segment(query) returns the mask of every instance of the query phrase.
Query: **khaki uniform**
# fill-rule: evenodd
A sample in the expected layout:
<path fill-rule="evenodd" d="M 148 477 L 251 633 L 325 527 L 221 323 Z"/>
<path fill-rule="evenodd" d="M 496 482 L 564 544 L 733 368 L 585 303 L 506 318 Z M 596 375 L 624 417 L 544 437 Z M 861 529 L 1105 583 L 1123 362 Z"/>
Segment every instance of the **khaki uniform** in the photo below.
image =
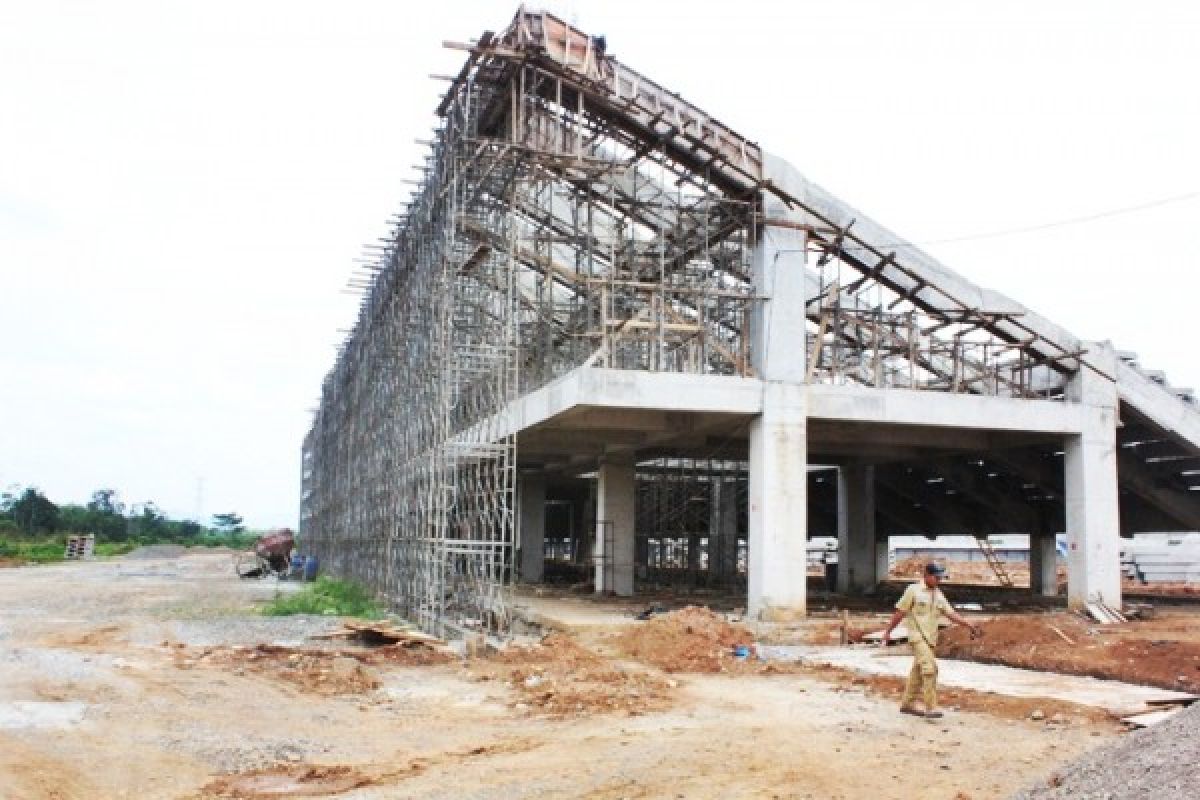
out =
<path fill-rule="evenodd" d="M 901 706 L 910 706 L 916 698 L 919 689 L 922 693 L 926 710 L 937 709 L 937 694 L 936 690 L 937 666 L 934 649 L 937 643 L 939 621 L 942 614 L 951 610 L 951 606 L 940 589 L 930 589 L 922 582 L 909 586 L 896 605 L 897 609 L 906 612 L 905 621 L 915 660 L 907 680 Z"/>

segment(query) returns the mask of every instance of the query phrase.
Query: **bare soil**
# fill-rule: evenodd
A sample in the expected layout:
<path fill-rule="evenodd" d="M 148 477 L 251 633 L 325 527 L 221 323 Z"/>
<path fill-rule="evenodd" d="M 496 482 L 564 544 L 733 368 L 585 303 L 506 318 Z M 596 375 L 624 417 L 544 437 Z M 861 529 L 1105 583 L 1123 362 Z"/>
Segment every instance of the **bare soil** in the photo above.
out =
<path fill-rule="evenodd" d="M 189 648 L 185 644 L 164 642 L 162 647 L 170 649 L 178 669 L 213 668 L 242 674 L 247 670 L 291 684 L 305 691 L 321 694 L 355 694 L 378 688 L 383 685 L 373 665 L 424 666 L 449 663 L 457 659 L 446 650 L 419 643 L 385 646 L 368 649 L 330 649 L 261 644 L 251 647 L 244 646 Z"/>
<path fill-rule="evenodd" d="M 473 665 L 472 674 L 480 681 L 503 681 L 515 694 L 509 705 L 518 711 L 556 716 L 581 716 L 598 713 L 618 712 L 633 716 L 664 710 L 672 705 L 672 691 L 679 683 L 639 669 L 618 665 L 582 646 L 571 637 L 561 633 L 552 633 L 535 645 L 507 649 Z"/>
<path fill-rule="evenodd" d="M 200 791 L 200 797 L 243 799 L 277 797 L 324 797 L 344 793 L 350 790 L 369 785 L 374 782 L 371 778 L 349 767 L 283 766 L 251 771 L 246 773 L 222 777 L 208 783 Z"/>
<path fill-rule="evenodd" d="M 755 636 L 746 626 L 731 623 L 709 609 L 693 606 L 689 606 L 680 610 L 654 617 L 642 625 L 630 628 L 617 639 L 616 646 L 624 654 L 668 672 L 700 672 L 713 673 L 726 671 L 735 661 L 734 648 L 738 646 L 752 647 Z"/>
<path fill-rule="evenodd" d="M 1001 586 L 1001 579 L 986 561 L 950 561 L 936 559 L 946 567 L 948 572 L 948 583 L 952 585 Z M 895 580 L 920 580 L 928 560 L 921 558 L 907 558 L 896 562 L 888 576 Z M 1030 581 L 1029 562 L 1006 562 L 1004 566 L 1006 572 L 1017 587 L 1029 587 Z M 1060 585 L 1065 585 L 1067 575 L 1065 566 L 1060 566 L 1057 571 L 1058 578 Z"/>
<path fill-rule="evenodd" d="M 895 683 L 861 679 L 832 670 L 785 668 L 725 656 L 744 634 L 721 617 L 696 610 L 638 625 L 638 657 L 622 648 L 627 628 L 597 629 L 578 635 L 555 634 L 525 647 L 466 662 L 412 664 L 430 654 L 314 645 L 304 639 L 338 624 L 329 618 L 262 618 L 253 609 L 273 596 L 273 584 L 237 580 L 228 554 L 191 554 L 178 558 L 7 569 L 0 572 L 0 712 L 25 709 L 0 730 L 0 796 L 8 800 L 138 800 L 312 796 L 362 800 L 386 798 L 790 798 L 884 800 L 913 797 L 912 765 L 922 764 L 921 798 L 1000 798 L 1047 777 L 1074 757 L 1115 736 L 1115 725 L 1065 708 L 1061 723 L 1028 720 L 1029 700 L 1007 709 L 1002 699 L 947 692 L 947 702 L 963 709 L 936 723 L 896 713 Z M 654 663 L 674 646 L 689 657 L 664 669 Z M 82 706 L 82 716 L 72 723 L 63 714 L 33 714 Z"/>
<path fill-rule="evenodd" d="M 938 559 L 946 566 L 949 576 L 947 585 L 998 587 L 1002 586 L 1000 578 L 985 561 L 947 561 Z M 1122 581 L 1122 589 L 1124 593 L 1141 597 L 1184 598 L 1200 598 L 1200 584 L 1177 582 L 1147 584 L 1125 577 Z M 907 558 L 896 562 L 888 575 L 889 579 L 899 581 L 919 581 L 927 559 L 917 558 Z M 1005 569 L 1016 587 L 1028 587 L 1030 583 L 1029 562 L 1005 562 Z M 1056 569 L 1060 593 L 1066 584 L 1067 574 L 1065 565 L 1061 565 Z"/>
<path fill-rule="evenodd" d="M 1086 621 L 1073 613 L 1055 613 L 1000 617 L 983 623 L 984 636 L 973 641 L 962 628 L 947 629 L 939 642 L 939 656 L 1124 681 L 1184 691 L 1200 691 L 1200 636 L 1195 615 L 1165 615 L 1149 620 L 1102 626 Z"/>
<path fill-rule="evenodd" d="M 1122 583 L 1122 589 L 1124 593 L 1141 597 L 1186 598 L 1200 598 L 1200 584 L 1179 582 L 1147 583 L 1142 583 L 1136 580 L 1125 578 Z"/>

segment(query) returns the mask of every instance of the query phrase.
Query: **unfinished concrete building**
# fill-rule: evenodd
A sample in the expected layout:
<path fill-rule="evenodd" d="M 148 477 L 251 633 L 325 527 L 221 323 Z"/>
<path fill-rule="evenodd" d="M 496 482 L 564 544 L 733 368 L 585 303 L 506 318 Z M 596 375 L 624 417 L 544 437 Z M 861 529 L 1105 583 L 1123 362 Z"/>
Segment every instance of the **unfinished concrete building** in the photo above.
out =
<path fill-rule="evenodd" d="M 321 406 L 305 441 L 301 535 L 332 572 L 367 582 L 426 629 L 506 629 L 514 581 L 540 582 L 547 570 L 587 569 L 597 592 L 631 595 L 647 582 L 724 585 L 746 593 L 748 609 L 758 619 L 784 619 L 805 612 L 807 539 L 818 534 L 839 537 L 839 590 L 860 593 L 876 585 L 889 534 L 1031 534 L 1034 592 L 1054 592 L 1055 533 L 1068 534 L 1068 601 L 1119 603 L 1121 534 L 1200 529 L 1200 419 L 1191 397 L 1104 343 L 1086 342 L 1015 301 L 974 284 L 803 177 L 797 169 L 607 53 L 606 43 L 549 14 L 521 9 L 505 30 L 459 46 L 467 59 L 437 107 L 442 121 L 423 165 L 423 181 L 375 253 L 359 317 L 323 387 Z"/>

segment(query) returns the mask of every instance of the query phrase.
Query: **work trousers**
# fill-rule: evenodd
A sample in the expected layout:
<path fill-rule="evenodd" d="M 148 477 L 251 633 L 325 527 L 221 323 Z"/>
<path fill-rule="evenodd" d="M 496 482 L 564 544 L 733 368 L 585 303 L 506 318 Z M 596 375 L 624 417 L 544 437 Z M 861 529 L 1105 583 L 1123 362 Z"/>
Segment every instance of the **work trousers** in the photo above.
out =
<path fill-rule="evenodd" d="M 919 636 L 910 639 L 914 658 L 913 664 L 907 679 L 901 706 L 911 706 L 920 690 L 926 711 L 937 709 L 937 678 L 938 668 L 933 648 Z"/>

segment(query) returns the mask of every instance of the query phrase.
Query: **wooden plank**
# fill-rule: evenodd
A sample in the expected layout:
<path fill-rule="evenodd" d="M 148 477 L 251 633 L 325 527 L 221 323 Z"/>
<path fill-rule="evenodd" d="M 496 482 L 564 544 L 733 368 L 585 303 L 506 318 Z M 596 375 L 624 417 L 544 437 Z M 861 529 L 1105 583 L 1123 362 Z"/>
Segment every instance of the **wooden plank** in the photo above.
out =
<path fill-rule="evenodd" d="M 1178 696 L 1155 698 L 1147 699 L 1145 702 L 1150 706 L 1188 706 L 1200 699 L 1200 696 L 1183 694 Z"/>
<path fill-rule="evenodd" d="M 1120 721 L 1138 728 L 1143 728 L 1158 724 L 1178 714 L 1183 708 L 1183 706 L 1173 706 L 1168 708 L 1122 717 Z"/>
<path fill-rule="evenodd" d="M 1073 646 L 1076 643 L 1070 638 L 1062 631 L 1058 628 L 1052 625 L 1047 626 L 1068 644 Z"/>

